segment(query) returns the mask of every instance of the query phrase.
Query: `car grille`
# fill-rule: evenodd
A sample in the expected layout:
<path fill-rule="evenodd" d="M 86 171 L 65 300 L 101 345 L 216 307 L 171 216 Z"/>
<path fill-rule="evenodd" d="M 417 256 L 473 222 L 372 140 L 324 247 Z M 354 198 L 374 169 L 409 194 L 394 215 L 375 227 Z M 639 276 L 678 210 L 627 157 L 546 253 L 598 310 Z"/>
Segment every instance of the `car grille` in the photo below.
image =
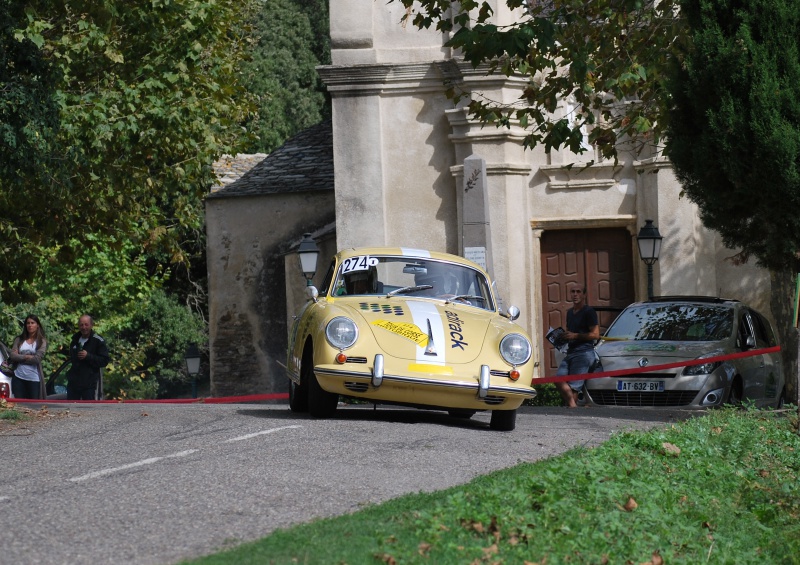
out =
<path fill-rule="evenodd" d="M 648 379 L 652 380 L 667 379 L 672 379 L 676 377 L 676 373 L 669 372 L 667 373 L 644 372 L 642 373 L 635 373 L 627 374 L 623 376 L 617 378 L 628 379 Z"/>
<path fill-rule="evenodd" d="M 654 392 L 619 392 L 611 390 L 594 390 L 590 392 L 590 397 L 595 404 L 613 406 L 634 406 L 647 407 L 670 406 L 682 406 L 689 405 L 695 398 L 699 391 L 676 391 Z"/>
<path fill-rule="evenodd" d="M 491 370 L 490 373 L 492 376 L 503 377 L 508 378 L 510 373 L 509 371 L 508 371 Z"/>
<path fill-rule="evenodd" d="M 504 403 L 506 399 L 504 397 L 494 396 L 486 396 L 486 397 L 482 399 L 486 404 L 496 406 Z"/>
<path fill-rule="evenodd" d="M 369 384 L 364 382 L 344 382 L 345 389 L 346 388 L 352 392 L 361 393 L 367 392 L 368 388 L 369 388 Z"/>
<path fill-rule="evenodd" d="M 376 303 L 360 302 L 359 306 L 361 310 L 370 311 L 374 313 L 382 313 L 388 315 L 402 316 L 404 313 L 401 305 L 391 304 L 382 304 Z"/>
<path fill-rule="evenodd" d="M 347 357 L 347 363 L 365 364 L 368 362 L 367 361 L 366 357 Z"/>

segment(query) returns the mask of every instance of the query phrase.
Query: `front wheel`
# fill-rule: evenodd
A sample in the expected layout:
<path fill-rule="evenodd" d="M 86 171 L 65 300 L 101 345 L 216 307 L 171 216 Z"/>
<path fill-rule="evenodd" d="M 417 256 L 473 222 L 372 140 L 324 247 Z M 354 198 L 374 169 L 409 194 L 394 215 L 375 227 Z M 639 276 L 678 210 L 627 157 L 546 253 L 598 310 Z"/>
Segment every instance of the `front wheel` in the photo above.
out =
<path fill-rule="evenodd" d="M 776 404 L 776 408 L 780 410 L 784 408 L 785 406 L 786 392 L 786 388 L 784 387 L 781 392 L 779 396 L 779 398 Z"/>
<path fill-rule="evenodd" d="M 517 410 L 495 410 L 491 411 L 490 429 L 497 431 L 512 431 L 515 429 Z"/>
<path fill-rule="evenodd" d="M 728 398 L 727 403 L 736 407 L 741 407 L 743 402 L 743 396 L 740 381 L 734 380 L 731 386 Z"/>
<path fill-rule="evenodd" d="M 310 358 L 307 364 L 304 359 L 303 369 L 308 371 L 308 379 L 304 381 L 308 383 L 308 409 L 312 417 L 319 418 L 329 418 L 333 416 L 338 406 L 338 394 L 328 392 L 323 389 L 319 383 L 317 378 L 313 371 L 313 363 Z"/>
<path fill-rule="evenodd" d="M 307 380 L 301 382 L 300 386 L 293 381 L 290 378 L 289 399 L 289 407 L 292 412 L 301 413 L 308 411 L 308 391 Z"/>

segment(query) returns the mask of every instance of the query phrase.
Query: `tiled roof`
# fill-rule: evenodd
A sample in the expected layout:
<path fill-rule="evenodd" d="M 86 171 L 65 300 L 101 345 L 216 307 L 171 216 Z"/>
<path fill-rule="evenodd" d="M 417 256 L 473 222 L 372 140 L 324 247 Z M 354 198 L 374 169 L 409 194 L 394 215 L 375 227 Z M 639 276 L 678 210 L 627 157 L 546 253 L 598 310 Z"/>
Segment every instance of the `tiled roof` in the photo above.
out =
<path fill-rule="evenodd" d="M 207 198 L 221 198 L 313 190 L 334 190 L 332 124 L 330 120 L 326 120 L 301 132 L 288 140 L 280 147 L 265 157 L 262 155 L 260 161 L 236 179 L 211 192 Z"/>
<path fill-rule="evenodd" d="M 254 154 L 239 154 L 235 156 L 227 155 L 223 155 L 218 161 L 214 162 L 213 167 L 218 179 L 218 184 L 211 186 L 211 192 L 215 192 L 236 181 L 242 176 L 265 158 L 268 154 L 260 153 Z"/>

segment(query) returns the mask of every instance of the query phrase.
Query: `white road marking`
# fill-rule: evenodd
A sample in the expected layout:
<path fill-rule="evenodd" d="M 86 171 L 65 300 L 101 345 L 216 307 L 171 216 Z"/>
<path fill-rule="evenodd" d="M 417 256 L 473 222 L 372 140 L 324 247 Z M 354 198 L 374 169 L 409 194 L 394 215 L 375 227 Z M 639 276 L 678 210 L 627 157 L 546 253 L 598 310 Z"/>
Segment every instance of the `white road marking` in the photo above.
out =
<path fill-rule="evenodd" d="M 141 466 L 153 464 L 162 460 L 169 458 L 183 457 L 199 451 L 195 449 L 191 449 L 162 457 L 156 457 L 143 460 L 118 467 L 93 472 L 82 476 L 70 478 L 69 480 L 73 482 L 80 482 L 133 468 Z"/>
<path fill-rule="evenodd" d="M 255 437 L 272 433 L 288 429 L 295 429 L 303 427 L 299 425 L 293 425 L 291 426 L 286 426 L 262 431 L 233 438 L 226 440 L 226 442 L 232 442 L 246 440 Z"/>
<path fill-rule="evenodd" d="M 80 482 L 104 476 L 129 469 L 156 463 L 165 459 L 172 458 L 182 457 L 198 452 L 197 448 L 184 451 L 161 457 L 154 457 L 117 467 L 105 469 L 93 472 L 77 477 L 68 479 L 73 482 Z M 284 430 L 300 428 L 303 426 L 297 425 L 274 428 L 225 440 L 225 442 L 229 442 L 240 441 Z M 1 503 L 5 498 L 0 498 Z"/>

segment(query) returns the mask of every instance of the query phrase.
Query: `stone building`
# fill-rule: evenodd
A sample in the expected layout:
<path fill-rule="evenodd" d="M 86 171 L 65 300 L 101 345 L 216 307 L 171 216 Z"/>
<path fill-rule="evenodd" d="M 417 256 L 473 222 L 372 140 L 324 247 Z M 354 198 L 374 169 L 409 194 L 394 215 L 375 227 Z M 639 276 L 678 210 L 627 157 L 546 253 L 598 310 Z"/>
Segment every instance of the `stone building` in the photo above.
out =
<path fill-rule="evenodd" d="M 566 285 L 575 281 L 586 285 L 588 302 L 601 311 L 601 324 L 607 324 L 622 307 L 647 295 L 647 272 L 638 255 L 635 236 L 649 218 L 664 236 L 662 254 L 653 271 L 654 294 L 719 295 L 746 301 L 769 313 L 769 273 L 750 265 L 736 267 L 725 260 L 735 252 L 724 247 L 716 234 L 702 227 L 695 205 L 680 197 L 681 189 L 667 160 L 655 153 L 621 151 L 619 163 L 605 162 L 593 150 L 579 156 L 566 151 L 524 150 L 522 130 L 480 125 L 445 97 L 445 82 L 474 95 L 511 103 L 518 98 L 525 83 L 514 77 L 489 76 L 462 63 L 444 45 L 448 35 L 399 23 L 406 10 L 398 3 L 376 3 L 369 0 L 330 0 L 332 65 L 318 69 L 332 97 L 332 151 L 324 179 L 291 174 L 307 162 L 293 163 L 290 156 L 303 143 L 313 144 L 321 129 L 306 133 L 271 155 L 244 177 L 208 197 L 212 381 L 214 394 L 285 390 L 286 381 L 281 368 L 286 340 L 286 320 L 294 304 L 281 311 L 278 304 L 297 283 L 283 283 L 299 275 L 284 258 L 304 232 L 317 232 L 325 250 L 319 261 L 326 264 L 328 251 L 365 245 L 418 247 L 464 255 L 482 249 L 489 270 L 498 283 L 504 306 L 517 305 L 523 314 L 518 322 L 533 335 L 538 376 L 554 371 L 552 349 L 543 342 L 547 327 L 560 325 L 567 305 Z M 494 0 L 494 22 L 502 26 L 521 16 Z"/>
<path fill-rule="evenodd" d="M 287 290 L 306 285 L 292 251 L 306 231 L 312 233 L 329 255 L 335 246 L 333 239 L 334 204 L 331 124 L 324 122 L 301 133 L 267 156 L 239 156 L 230 163 L 218 163 L 217 168 L 229 182 L 211 191 L 206 200 L 207 260 L 209 279 L 209 340 L 212 396 L 225 396 L 286 391 L 281 364 L 286 354 L 287 319 L 294 312 L 287 312 Z"/>

